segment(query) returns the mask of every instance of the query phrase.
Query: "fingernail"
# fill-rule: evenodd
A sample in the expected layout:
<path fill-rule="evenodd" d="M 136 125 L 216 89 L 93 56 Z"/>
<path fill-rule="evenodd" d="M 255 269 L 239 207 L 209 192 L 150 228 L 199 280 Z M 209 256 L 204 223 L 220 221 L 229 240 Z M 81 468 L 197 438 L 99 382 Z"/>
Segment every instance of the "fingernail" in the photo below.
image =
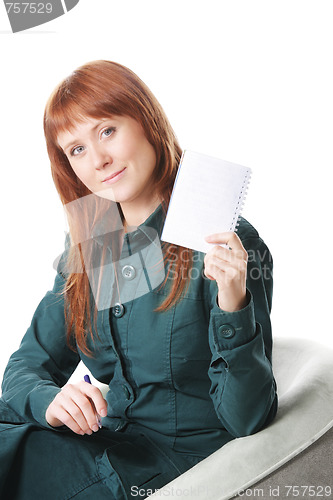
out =
<path fill-rule="evenodd" d="M 107 410 L 103 409 L 98 413 L 102 416 L 100 417 L 106 417 L 107 415 Z"/>
<path fill-rule="evenodd" d="M 96 432 L 99 430 L 99 426 L 97 425 L 93 425 L 92 429 L 95 433 Z"/>

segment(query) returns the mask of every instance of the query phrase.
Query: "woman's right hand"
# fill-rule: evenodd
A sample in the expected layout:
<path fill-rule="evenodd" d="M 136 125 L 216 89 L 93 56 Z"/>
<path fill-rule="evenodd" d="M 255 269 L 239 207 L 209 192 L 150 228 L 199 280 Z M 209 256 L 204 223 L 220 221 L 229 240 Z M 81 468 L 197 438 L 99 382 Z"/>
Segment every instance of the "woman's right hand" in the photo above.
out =
<path fill-rule="evenodd" d="M 53 427 L 58 427 L 64 425 L 71 429 L 74 433 L 82 435 L 87 434 L 91 435 L 93 431 L 98 431 L 97 414 L 103 417 L 107 415 L 107 403 L 103 397 L 101 391 L 96 387 L 84 381 L 74 384 L 66 384 L 53 400 L 47 409 L 46 414 L 46 419 L 49 425 Z"/>

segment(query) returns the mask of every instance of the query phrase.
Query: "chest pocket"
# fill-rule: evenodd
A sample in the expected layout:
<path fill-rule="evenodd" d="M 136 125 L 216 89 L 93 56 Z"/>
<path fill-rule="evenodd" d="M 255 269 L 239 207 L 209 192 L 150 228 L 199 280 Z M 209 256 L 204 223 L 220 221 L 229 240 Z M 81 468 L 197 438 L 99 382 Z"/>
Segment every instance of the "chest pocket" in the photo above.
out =
<path fill-rule="evenodd" d="M 175 308 L 174 318 L 171 335 L 170 355 L 172 370 L 173 385 L 179 390 L 188 393 L 198 394 L 198 384 L 200 384 L 208 382 L 208 370 L 211 359 L 211 353 L 208 340 L 209 312 L 207 308 L 207 302 L 203 299 L 193 299 L 185 297 Z"/>

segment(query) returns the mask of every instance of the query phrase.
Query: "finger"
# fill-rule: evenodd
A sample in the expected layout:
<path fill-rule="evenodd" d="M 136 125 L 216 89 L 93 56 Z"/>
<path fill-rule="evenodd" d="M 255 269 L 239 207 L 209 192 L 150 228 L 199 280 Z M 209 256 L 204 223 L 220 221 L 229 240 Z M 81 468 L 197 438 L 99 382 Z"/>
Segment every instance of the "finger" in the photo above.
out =
<path fill-rule="evenodd" d="M 226 280 L 226 274 L 224 270 L 217 266 L 213 264 L 211 264 L 204 272 L 207 277 L 212 280 L 214 280 L 218 283 L 223 284 Z"/>
<path fill-rule="evenodd" d="M 245 249 L 232 249 L 223 247 L 223 246 L 216 245 L 206 254 L 206 258 L 210 258 L 209 255 L 214 255 L 224 261 L 232 263 L 237 266 L 239 262 L 243 263 L 243 261 L 247 263 L 248 255 Z"/>
<path fill-rule="evenodd" d="M 205 240 L 209 243 L 225 244 L 226 245 L 233 249 L 241 249 L 245 250 L 243 246 L 241 241 L 236 233 L 232 231 L 227 232 L 215 233 L 205 237 Z"/>
<path fill-rule="evenodd" d="M 217 247 L 219 249 L 214 252 L 206 254 L 204 261 L 205 269 L 209 269 L 209 265 L 214 265 L 220 268 L 225 271 L 229 268 L 233 268 L 238 272 L 246 275 L 247 271 L 247 259 L 242 259 L 228 254 L 233 253 L 225 249 L 221 249 Z"/>
<path fill-rule="evenodd" d="M 96 432 L 100 429 L 99 428 L 97 418 L 97 413 L 94 405 L 91 399 L 87 395 L 83 393 L 79 390 L 76 390 L 71 393 L 69 402 L 66 408 L 73 417 L 84 431 L 86 433 L 91 434 L 91 431 Z M 71 412 L 67 407 L 71 405 Z M 72 406 L 73 402 L 75 406 Z"/>
<path fill-rule="evenodd" d="M 67 384 L 63 389 L 61 393 L 62 398 L 61 401 L 62 405 L 68 413 L 70 413 L 80 426 L 85 433 L 91 434 L 91 431 L 98 431 L 98 425 L 96 428 L 96 413 L 90 399 L 83 391 L 80 383 L 78 384 Z"/>
<path fill-rule="evenodd" d="M 68 413 L 64 407 L 58 407 L 55 411 L 56 418 L 64 425 L 66 426 L 75 433 L 77 434 L 84 435 L 85 433 L 84 431 L 70 413 Z"/>
<path fill-rule="evenodd" d="M 242 280 L 244 276 L 246 269 L 246 265 L 244 262 L 240 263 L 235 266 L 229 262 L 222 260 L 215 256 L 212 256 L 210 260 L 207 264 L 204 271 L 206 275 L 209 279 L 214 279 L 220 283 L 224 282 L 226 283 L 230 283 L 230 281 L 238 279 Z"/>
<path fill-rule="evenodd" d="M 81 382 L 80 384 L 80 388 L 92 401 L 96 411 L 100 416 L 105 417 L 107 414 L 107 403 L 98 387 L 94 386 L 93 385 L 86 382 Z"/>
<path fill-rule="evenodd" d="M 62 405 L 66 412 L 70 414 L 75 421 L 85 434 L 91 435 L 93 430 L 95 433 L 98 429 L 98 425 L 96 428 L 96 416 L 94 410 L 90 401 L 86 396 L 81 393 L 75 393 L 69 398 L 65 397 Z"/>

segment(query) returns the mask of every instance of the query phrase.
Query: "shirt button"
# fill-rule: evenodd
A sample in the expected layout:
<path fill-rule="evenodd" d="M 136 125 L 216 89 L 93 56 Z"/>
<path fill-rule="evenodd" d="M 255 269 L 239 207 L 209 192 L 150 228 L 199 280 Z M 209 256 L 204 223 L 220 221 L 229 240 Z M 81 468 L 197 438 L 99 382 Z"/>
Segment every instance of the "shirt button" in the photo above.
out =
<path fill-rule="evenodd" d="M 126 399 L 130 399 L 130 395 L 131 397 L 129 390 L 126 385 L 124 385 L 122 386 Z"/>
<path fill-rule="evenodd" d="M 234 327 L 228 324 L 223 324 L 219 329 L 219 331 L 220 335 L 226 339 L 230 339 L 231 338 L 235 335 L 235 331 Z"/>
<path fill-rule="evenodd" d="M 116 303 L 114 307 L 112 309 L 112 313 L 114 317 L 119 318 L 123 316 L 125 312 L 125 307 L 120 303 Z"/>
<path fill-rule="evenodd" d="M 134 279 L 136 275 L 136 271 L 134 267 L 131 265 L 125 265 L 122 269 L 122 276 L 127 280 L 132 280 Z"/>

